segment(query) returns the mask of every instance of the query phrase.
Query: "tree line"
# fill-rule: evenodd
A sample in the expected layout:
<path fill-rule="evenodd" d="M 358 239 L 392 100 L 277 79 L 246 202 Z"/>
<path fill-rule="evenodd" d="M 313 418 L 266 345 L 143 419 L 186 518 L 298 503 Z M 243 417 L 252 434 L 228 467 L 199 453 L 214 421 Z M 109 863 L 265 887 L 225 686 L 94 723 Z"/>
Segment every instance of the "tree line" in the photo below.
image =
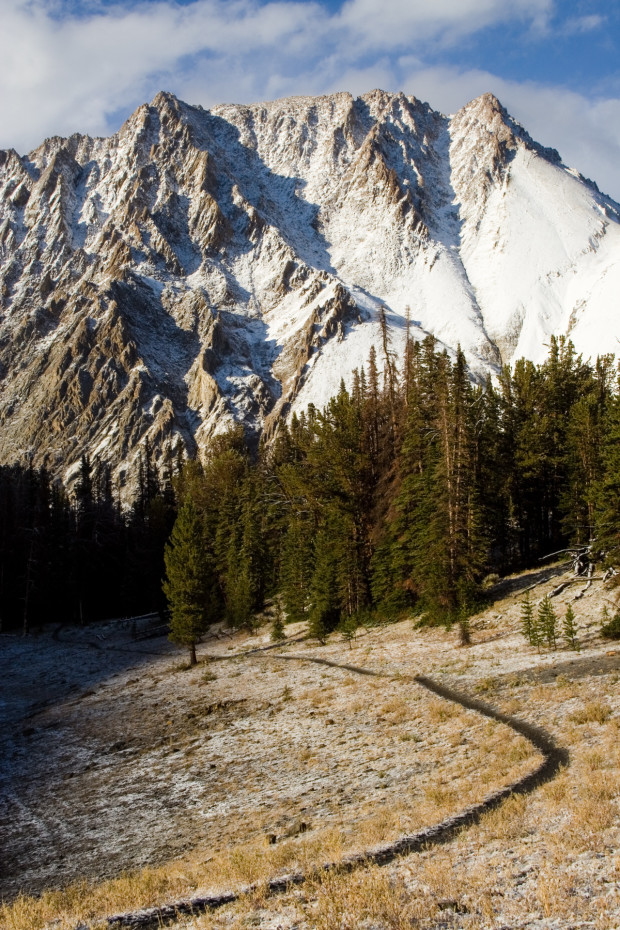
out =
<path fill-rule="evenodd" d="M 617 369 L 612 355 L 584 363 L 569 340 L 552 338 L 547 359 L 540 366 L 523 359 L 482 384 L 472 381 L 460 348 L 452 357 L 430 337 L 420 343 L 408 337 L 402 365 L 397 363 L 383 314 L 379 350 L 372 348 L 367 362 L 321 411 L 312 406 L 281 425 L 274 441 L 251 457 L 240 426 L 214 439 L 202 463 L 186 462 L 174 485 L 179 511 L 165 554 L 167 576 L 164 588 L 172 612 L 172 634 L 195 654 L 195 642 L 211 623 L 224 620 L 233 626 L 250 626 L 268 597 L 282 604 L 289 620 L 308 620 L 310 634 L 322 640 L 335 628 L 347 630 L 376 612 L 387 619 L 415 609 L 427 623 L 459 623 L 462 641 L 468 641 L 468 619 L 479 603 L 484 576 L 519 569 L 570 544 L 587 545 L 595 538 L 599 556 L 614 561 L 620 546 L 620 406 Z"/>
<path fill-rule="evenodd" d="M 68 623 L 89 621 L 167 609 L 160 584 L 164 573 L 163 549 L 177 515 L 170 471 L 160 479 L 147 446 L 138 463 L 138 482 L 136 498 L 130 510 L 123 510 L 113 487 L 109 467 L 83 456 L 72 494 L 52 479 L 46 470 L 13 466 L 0 466 L 0 630 L 22 630 L 25 634 L 48 622 Z"/>
<path fill-rule="evenodd" d="M 171 608 L 173 636 L 191 648 L 214 621 L 250 628 L 265 602 L 272 598 L 290 621 L 307 620 L 311 634 L 323 640 L 336 626 L 346 632 L 375 614 L 390 619 L 414 610 L 425 622 L 458 623 L 465 642 L 468 636 L 468 619 L 480 600 L 483 577 L 529 566 L 550 552 L 596 540 L 595 549 L 609 561 L 620 560 L 620 405 L 617 369 L 612 355 L 585 363 L 567 339 L 552 339 L 547 359 L 540 366 L 523 359 L 482 384 L 471 379 L 463 354 L 440 351 L 431 336 L 421 343 L 407 337 L 404 359 L 398 365 L 382 314 L 381 339 L 347 389 L 344 384 L 322 411 L 313 407 L 281 424 L 274 440 L 252 455 L 240 425 L 212 439 L 202 462 L 177 457 L 158 469 L 147 446 L 140 455 L 136 496 L 131 509 L 122 509 L 107 466 L 84 457 L 71 494 L 41 470 L 8 465 L 0 468 L 0 629 L 29 629 L 46 621 L 81 622 Z"/>

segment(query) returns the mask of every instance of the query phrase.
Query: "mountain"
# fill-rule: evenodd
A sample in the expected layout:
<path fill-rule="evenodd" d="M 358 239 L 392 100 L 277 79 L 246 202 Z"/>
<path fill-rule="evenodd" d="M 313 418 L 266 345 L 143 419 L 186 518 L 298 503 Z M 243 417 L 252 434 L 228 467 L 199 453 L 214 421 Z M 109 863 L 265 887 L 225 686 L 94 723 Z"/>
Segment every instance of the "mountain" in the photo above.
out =
<path fill-rule="evenodd" d="M 181 444 L 192 453 L 233 417 L 243 422 L 251 435 L 271 435 L 278 418 L 312 402 L 320 407 L 379 342 L 378 308 L 385 306 L 394 350 L 402 352 L 408 320 L 415 339 L 431 333 L 450 350 L 462 345 L 474 375 L 483 376 L 521 354 L 540 361 L 551 334 L 568 334 L 586 356 L 615 350 L 620 334 L 620 207 L 560 160 L 558 153 L 538 145 L 492 95 L 483 95 L 449 118 L 413 97 L 376 91 L 355 98 L 346 93 L 247 106 L 223 105 L 207 111 L 163 93 L 137 110 L 111 138 L 51 138 L 25 158 L 12 151 L 0 152 L 0 462 L 29 461 L 70 479 L 83 452 L 110 462 L 121 486 L 132 481 L 138 451 L 148 442 L 162 464 Z"/>

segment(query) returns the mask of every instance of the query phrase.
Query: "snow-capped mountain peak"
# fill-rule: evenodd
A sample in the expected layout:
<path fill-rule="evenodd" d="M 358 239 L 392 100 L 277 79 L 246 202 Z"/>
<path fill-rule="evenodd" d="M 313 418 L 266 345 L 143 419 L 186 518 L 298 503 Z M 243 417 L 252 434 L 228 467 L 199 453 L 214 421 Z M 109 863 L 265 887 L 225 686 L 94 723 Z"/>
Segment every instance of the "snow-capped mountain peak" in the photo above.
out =
<path fill-rule="evenodd" d="M 620 283 L 620 207 L 562 162 L 557 152 L 538 145 L 489 93 L 447 118 L 412 96 L 374 91 L 356 98 L 346 92 L 317 98 L 299 97 L 248 106 L 191 107 L 165 92 L 137 110 L 112 138 L 51 138 L 25 158 L 12 151 L 0 153 L 0 436 L 3 462 L 27 458 L 61 472 L 71 470 L 84 450 L 111 461 L 122 481 L 145 440 L 164 457 L 180 442 L 192 450 L 234 416 L 256 434 L 272 430 L 279 417 L 313 402 L 320 407 L 356 367 L 364 364 L 378 335 L 378 308 L 385 306 L 394 349 L 402 352 L 407 325 L 416 339 L 432 334 L 451 351 L 460 343 L 474 373 L 485 375 L 519 355 L 541 360 L 551 334 L 568 334 L 586 356 L 616 349 L 620 330 L 616 299 Z"/>

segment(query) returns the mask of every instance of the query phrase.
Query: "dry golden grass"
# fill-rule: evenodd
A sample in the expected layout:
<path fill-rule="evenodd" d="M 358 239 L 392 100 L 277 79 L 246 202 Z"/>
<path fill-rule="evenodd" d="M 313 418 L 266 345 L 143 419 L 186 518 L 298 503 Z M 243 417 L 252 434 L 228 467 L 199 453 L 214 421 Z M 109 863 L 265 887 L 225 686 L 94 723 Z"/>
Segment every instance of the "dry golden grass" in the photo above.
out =
<path fill-rule="evenodd" d="M 381 706 L 379 710 L 380 714 L 388 718 L 390 723 L 395 724 L 402 723 L 412 718 L 418 710 L 406 697 L 398 695 L 393 697 Z"/>
<path fill-rule="evenodd" d="M 604 847 L 605 830 L 618 824 L 617 796 L 620 783 L 619 749 L 610 742 L 604 745 L 610 754 L 596 750 L 585 751 L 574 760 L 575 769 L 564 769 L 556 779 L 538 791 L 535 796 L 513 796 L 498 809 L 485 816 L 479 827 L 462 834 L 452 847 L 431 850 L 407 864 L 384 871 L 371 866 L 352 875 L 331 874 L 320 879 L 304 892 L 305 904 L 288 899 L 288 906 L 295 906 L 298 927 L 346 930 L 366 926 L 381 930 L 415 926 L 429 930 L 440 923 L 469 930 L 491 930 L 499 925 L 525 926 L 524 916 L 531 914 L 561 922 L 558 926 L 572 927 L 575 921 L 587 921 L 598 930 L 617 930 L 620 901 L 620 855 L 610 856 L 600 878 L 579 870 L 582 858 L 593 851 L 596 857 Z M 525 868 L 526 881 L 521 892 L 512 883 L 514 866 L 505 860 L 507 848 L 517 863 L 522 850 L 531 863 Z M 609 739 L 616 731 L 612 720 L 605 735 Z M 589 780 L 591 774 L 605 777 Z M 222 927 L 222 923 L 204 925 Z"/>
<path fill-rule="evenodd" d="M 574 885 L 574 878 L 569 874 L 547 864 L 539 874 L 536 887 L 536 895 L 544 917 L 550 917 L 571 916 L 572 900 L 575 894 Z"/>
<path fill-rule="evenodd" d="M 434 699 L 430 701 L 427 712 L 431 722 L 436 723 L 442 723 L 447 720 L 455 717 L 461 714 L 462 709 L 451 703 L 441 699 Z"/>
<path fill-rule="evenodd" d="M 509 840 L 523 835 L 525 828 L 525 821 L 528 805 L 528 798 L 523 795 L 513 795 L 501 806 L 484 817 L 481 828 L 489 839 Z"/>
<path fill-rule="evenodd" d="M 500 726 L 483 727 L 480 752 L 467 761 L 467 769 L 459 766 L 448 783 L 436 783 L 423 788 L 414 779 L 407 789 L 387 804 L 370 801 L 354 826 L 343 824 L 316 830 L 269 845 L 266 837 L 217 853 L 206 850 L 196 850 L 182 861 L 125 875 L 113 880 L 94 884 L 78 883 L 62 891 L 43 894 L 40 898 L 20 897 L 13 904 L 0 907 L 0 927 L 7 930 L 40 930 L 53 920 L 55 930 L 68 930 L 81 921 L 94 927 L 106 914 L 149 906 L 195 893 L 197 889 L 228 890 L 262 882 L 273 876 L 298 870 L 311 871 L 324 862 L 338 862 L 348 850 L 361 851 L 392 841 L 401 835 L 412 833 L 480 800 L 491 782 L 498 787 L 514 779 L 536 765 L 538 757 L 526 741 Z M 378 871 L 360 908 L 370 914 L 387 913 L 385 877 Z M 430 713 L 432 719 L 445 721 L 444 702 L 432 700 Z M 410 705 L 393 699 L 387 705 L 393 714 Z M 306 765 L 316 765 L 320 762 L 307 750 L 301 750 Z M 318 911 L 317 921 L 329 920 L 331 912 L 326 905 Z M 458 712 L 447 716 L 461 731 L 462 715 Z M 480 768 L 483 759 L 485 778 L 465 777 Z M 329 888 L 329 881 L 321 879 L 316 888 Z M 511 744 L 511 753 L 504 752 L 507 738 Z M 360 889 L 361 879 L 356 878 L 353 887 Z M 381 771 L 376 777 L 387 777 L 390 773 Z M 376 761 L 383 761 L 382 754 L 376 753 Z M 412 912 L 419 913 L 419 900 Z M 399 927 L 399 922 L 385 925 Z"/>
<path fill-rule="evenodd" d="M 463 911 L 457 926 L 480 929 L 494 926 L 499 908 L 506 908 L 506 903 L 489 881 L 489 862 L 463 859 L 464 836 L 455 849 L 436 850 L 415 862 L 413 884 L 397 872 L 371 867 L 349 874 L 329 873 L 306 885 L 301 900 L 289 894 L 274 906 L 258 892 L 224 914 L 206 914 L 192 924 L 199 929 L 247 927 L 251 916 L 267 906 L 278 910 L 293 906 L 302 926 L 319 930 L 352 930 L 365 925 L 388 930 L 417 926 L 430 929 L 453 905 Z M 329 834 L 306 836 L 271 848 L 258 843 L 231 851 L 210 862 L 179 865 L 161 870 L 149 870 L 97 886 L 77 885 L 61 894 L 45 895 L 38 901 L 23 899 L 0 913 L 0 925 L 7 930 L 39 930 L 47 921 L 56 920 L 58 930 L 64 930 L 85 919 L 94 927 L 98 915 L 181 896 L 201 881 L 222 887 L 256 881 L 289 870 L 292 865 L 311 868 L 319 861 L 338 860 L 350 841 L 335 829 Z M 559 811 L 564 811 L 571 828 L 546 839 L 545 866 L 534 872 L 527 898 L 514 903 L 518 917 L 525 907 L 551 918 L 596 917 L 599 930 L 611 930 L 618 925 L 600 909 L 595 915 L 580 891 L 578 879 L 565 866 L 591 847 L 592 839 L 612 822 L 609 798 L 616 782 L 611 777 L 594 786 L 594 797 L 572 789 L 571 770 L 567 770 L 540 792 L 537 813 L 530 797 L 515 796 L 485 818 L 478 830 L 482 843 L 497 841 L 512 847 L 531 836 L 541 817 L 551 819 Z M 359 836 L 364 846 L 386 838 L 393 826 L 406 833 L 410 824 L 391 811 L 390 826 L 380 814 L 367 819 Z M 425 798 L 418 812 L 424 821 L 439 809 Z M 620 879 L 620 857 L 616 857 L 612 878 Z M 606 773 L 594 757 L 595 772 Z"/>
<path fill-rule="evenodd" d="M 336 874 L 326 874 L 309 889 L 312 899 L 311 903 L 304 908 L 307 921 L 318 930 L 357 930 L 361 924 L 377 925 L 394 930 L 409 930 L 419 920 L 419 909 L 411 898 L 402 879 L 392 877 L 376 868 L 368 868 L 346 877 Z"/>
<path fill-rule="evenodd" d="M 600 700 L 593 700 L 587 702 L 580 708 L 571 714 L 569 719 L 576 724 L 584 724 L 592 722 L 602 724 L 606 722 L 611 715 L 611 709 L 608 703 Z"/>

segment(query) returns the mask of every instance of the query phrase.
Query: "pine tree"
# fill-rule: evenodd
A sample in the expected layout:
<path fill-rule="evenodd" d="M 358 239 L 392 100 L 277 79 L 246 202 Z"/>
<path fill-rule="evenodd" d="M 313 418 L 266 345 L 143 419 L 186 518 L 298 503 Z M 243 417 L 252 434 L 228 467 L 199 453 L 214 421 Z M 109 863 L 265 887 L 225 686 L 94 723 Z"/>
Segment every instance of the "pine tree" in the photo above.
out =
<path fill-rule="evenodd" d="M 560 500 L 564 514 L 563 525 L 572 542 L 580 546 L 587 545 L 594 536 L 595 490 L 601 474 L 601 418 L 602 410 L 598 406 L 596 394 L 592 390 L 577 401 L 571 408 L 567 428 L 565 454 L 567 476 Z"/>
<path fill-rule="evenodd" d="M 228 625 L 234 628 L 239 628 L 243 627 L 250 630 L 253 628 L 253 604 L 249 566 L 242 556 L 239 528 L 234 526 L 231 533 L 224 581 L 224 586 L 226 601 L 226 618 Z"/>
<path fill-rule="evenodd" d="M 368 456 L 373 483 L 377 480 L 379 467 L 381 420 L 379 378 L 375 346 L 371 345 L 368 362 L 368 376 L 364 406 L 364 415 L 363 419 L 364 429 L 364 446 Z"/>
<path fill-rule="evenodd" d="M 576 353 L 572 342 L 563 335 L 557 338 L 551 336 L 548 357 L 540 367 L 541 383 L 541 407 L 546 426 L 543 448 L 544 455 L 546 544 L 556 551 L 567 540 L 562 523 L 566 526 L 567 506 L 561 506 L 569 480 L 569 444 L 567 440 L 571 410 L 587 392 L 592 380 L 592 371 Z M 571 520 L 577 522 L 575 513 Z M 569 507 L 569 523 L 571 518 Z"/>
<path fill-rule="evenodd" d="M 532 603 L 528 591 L 521 602 L 521 631 L 529 643 L 534 646 L 538 646 L 539 642 L 537 626 Z"/>
<path fill-rule="evenodd" d="M 617 611 L 611 619 L 608 610 L 606 606 L 603 611 L 601 630 L 601 634 L 604 638 L 617 640 L 620 639 L 620 611 Z"/>
<path fill-rule="evenodd" d="M 338 629 L 342 635 L 344 641 L 348 643 L 350 650 L 352 647 L 352 642 L 355 638 L 358 627 L 357 617 L 353 616 L 344 618 L 339 625 Z"/>
<path fill-rule="evenodd" d="M 466 601 L 464 601 L 459 605 L 458 612 L 459 634 L 459 644 L 462 646 L 467 646 L 471 644 L 471 626 L 470 624 L 471 610 Z"/>
<path fill-rule="evenodd" d="M 548 422 L 540 401 L 542 394 L 540 371 L 528 360 L 520 359 L 515 364 L 510 380 L 510 394 L 504 398 L 508 401 L 507 417 L 510 427 L 510 452 L 513 463 L 513 478 L 510 489 L 520 561 L 521 565 L 531 564 L 533 558 L 548 550 L 547 474 Z"/>
<path fill-rule="evenodd" d="M 480 514 L 476 483 L 476 459 L 473 438 L 472 411 L 472 390 L 467 375 L 464 357 L 460 349 L 453 366 L 445 353 L 435 358 L 433 384 L 429 388 L 427 419 L 422 427 L 423 433 L 422 471 L 415 483 L 416 504 L 414 510 L 414 576 L 419 582 L 423 599 L 433 616 L 447 622 L 462 621 L 470 605 L 476 601 L 483 546 L 480 530 Z M 463 639 L 467 640 L 466 624 L 462 630 Z"/>
<path fill-rule="evenodd" d="M 80 624 L 90 619 L 89 598 L 93 588 L 92 570 L 94 565 L 93 552 L 96 541 L 95 527 L 96 523 L 95 501 L 93 497 L 92 466 L 88 456 L 84 454 L 81 459 L 79 474 L 75 489 L 75 515 L 76 529 L 73 550 L 73 585 L 76 592 L 77 606 L 77 614 Z"/>
<path fill-rule="evenodd" d="M 280 574 L 280 588 L 287 614 L 291 622 L 297 622 L 307 619 L 309 592 L 313 571 L 312 527 L 309 520 L 303 520 L 301 516 L 293 515 L 289 519 L 281 549 Z"/>
<path fill-rule="evenodd" d="M 311 583 L 310 593 L 311 607 L 308 625 L 308 633 L 311 638 L 315 638 L 324 644 L 328 634 L 336 628 L 341 616 L 341 607 L 339 593 L 338 576 L 341 565 L 334 542 L 339 533 L 336 523 L 333 519 L 327 527 L 323 528 L 317 535 L 315 546 L 314 572 Z"/>
<path fill-rule="evenodd" d="M 539 604 L 538 615 L 538 624 L 541 638 L 546 642 L 548 648 L 555 649 L 557 644 L 557 617 L 549 595 L 546 595 Z"/>
<path fill-rule="evenodd" d="M 308 637 L 315 639 L 322 645 L 326 644 L 327 637 L 329 632 L 327 626 L 324 613 L 320 609 L 320 605 L 313 608 L 309 618 L 308 627 Z"/>
<path fill-rule="evenodd" d="M 608 565 L 620 565 L 620 395 L 615 395 L 609 404 L 605 419 L 605 429 L 602 452 L 602 475 L 597 488 L 596 537 L 598 545 L 604 553 Z"/>
<path fill-rule="evenodd" d="M 379 313 L 379 319 L 381 332 L 384 368 L 384 388 L 383 393 L 387 401 L 389 412 L 389 424 L 384 437 L 389 447 L 385 450 L 392 459 L 397 436 L 398 415 L 397 410 L 397 370 L 394 351 L 392 351 L 390 334 L 387 322 L 386 309 L 382 304 Z"/>
<path fill-rule="evenodd" d="M 576 629 L 574 612 L 572 607 L 569 603 L 565 614 L 563 626 L 563 633 L 564 639 L 569 649 L 579 651 L 580 648 Z"/>
<path fill-rule="evenodd" d="M 274 616 L 271 633 L 271 640 L 274 642 L 278 642 L 283 640 L 286 638 L 284 630 L 284 616 L 281 604 L 279 599 L 276 599 L 275 604 Z"/>
<path fill-rule="evenodd" d="M 167 578 L 162 586 L 170 607 L 170 639 L 189 648 L 191 666 L 196 664 L 196 645 L 208 628 L 210 619 L 209 606 L 209 595 L 212 582 L 212 569 L 204 541 L 203 523 L 192 501 L 189 497 L 178 513 L 169 542 L 165 549 L 165 562 Z"/>
<path fill-rule="evenodd" d="M 515 552 L 514 525 L 511 503 L 511 491 L 514 474 L 514 465 L 511 453 L 511 425 L 502 396 L 497 392 L 490 377 L 483 388 L 477 388 L 472 399 L 472 409 L 477 416 L 472 428 L 480 517 L 484 530 L 488 558 L 492 559 L 495 568 L 504 571 L 510 568 Z"/>

